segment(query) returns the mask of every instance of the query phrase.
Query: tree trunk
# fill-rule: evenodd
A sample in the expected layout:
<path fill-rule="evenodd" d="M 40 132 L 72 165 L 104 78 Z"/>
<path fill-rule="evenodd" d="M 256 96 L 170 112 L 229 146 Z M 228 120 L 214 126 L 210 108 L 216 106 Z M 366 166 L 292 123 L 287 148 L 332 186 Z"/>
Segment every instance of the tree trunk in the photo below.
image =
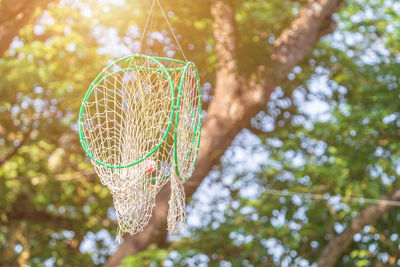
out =
<path fill-rule="evenodd" d="M 289 28 L 284 31 L 278 39 L 274 50 L 271 56 L 275 63 L 270 70 L 261 65 L 252 76 L 249 82 L 245 84 L 245 79 L 238 73 L 236 62 L 236 43 L 234 13 L 233 8 L 224 1 L 218 0 L 211 3 L 211 13 L 214 19 L 214 28 L 215 48 L 218 59 L 218 67 L 216 75 L 216 82 L 214 99 L 208 108 L 207 115 L 202 132 L 200 150 L 196 170 L 189 182 L 185 184 L 186 197 L 191 197 L 199 185 L 226 150 L 239 132 L 243 129 L 250 126 L 250 119 L 265 107 L 271 93 L 277 85 L 282 82 L 293 67 L 300 63 L 305 56 L 316 44 L 322 36 L 332 31 L 334 24 L 331 17 L 333 13 L 337 12 L 343 4 L 344 0 L 310 0 L 301 11 Z M 146 248 L 150 243 L 163 244 L 166 239 L 166 220 L 168 212 L 169 186 L 165 186 L 158 195 L 152 218 L 144 231 L 134 236 L 126 235 L 123 242 L 114 255 L 110 257 L 105 267 L 117 266 L 126 255 L 136 253 Z"/>

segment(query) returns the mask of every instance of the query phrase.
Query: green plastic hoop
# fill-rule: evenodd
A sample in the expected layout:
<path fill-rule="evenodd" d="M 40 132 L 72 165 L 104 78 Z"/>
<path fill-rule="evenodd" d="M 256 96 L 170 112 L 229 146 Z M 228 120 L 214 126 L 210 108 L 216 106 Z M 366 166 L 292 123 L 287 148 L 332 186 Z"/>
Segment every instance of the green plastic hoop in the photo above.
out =
<path fill-rule="evenodd" d="M 179 121 L 179 110 L 185 76 L 189 67 L 192 67 L 196 74 L 196 79 L 198 83 L 198 89 L 197 87 L 199 98 L 198 107 L 200 115 L 199 122 L 196 126 L 195 135 L 192 141 L 192 150 L 188 153 L 187 158 L 191 153 L 195 153 L 192 169 L 196 163 L 198 151 L 199 150 L 202 121 L 202 115 L 201 87 L 198 70 L 193 62 L 186 62 L 179 60 L 162 57 L 155 57 L 138 54 L 123 57 L 114 61 L 101 71 L 92 82 L 85 95 L 80 108 L 78 123 L 79 127 L 79 136 L 81 145 L 88 156 L 94 161 L 104 167 L 115 169 L 127 168 L 137 164 L 143 161 L 157 151 L 163 144 L 166 140 L 167 136 L 171 129 L 172 123 L 175 123 L 174 142 L 174 168 L 179 178 L 179 171 L 177 155 L 177 144 L 176 131 Z M 129 67 L 112 72 L 104 76 L 105 72 L 115 65 L 124 60 L 128 62 L 133 59 L 136 59 L 141 58 L 147 59 L 155 63 L 159 68 L 143 67 L 143 69 L 150 70 L 155 70 L 166 79 L 167 79 L 170 87 L 171 101 L 171 109 L 169 114 L 169 118 L 166 130 L 161 140 L 148 154 L 133 162 L 125 165 L 113 165 L 105 163 L 95 158 L 89 149 L 83 129 L 83 120 L 85 105 L 96 87 L 98 85 L 108 77 L 113 74 L 132 69 L 134 69 Z M 183 70 L 183 72 L 178 85 L 174 85 L 170 72 Z M 160 61 L 167 61 L 181 64 L 184 66 L 180 67 L 166 68 Z M 175 89 L 178 93 L 176 98 L 175 96 Z M 165 176 L 166 179 L 170 174 Z"/>
<path fill-rule="evenodd" d="M 194 63 L 188 62 L 186 65 L 182 75 L 178 90 L 177 105 L 179 109 L 183 91 L 182 93 L 182 88 L 184 83 L 184 79 L 189 68 L 192 67 L 196 74 L 196 78 L 198 86 L 197 88 L 199 97 L 199 102 L 198 106 L 199 110 L 199 122 L 195 130 L 194 137 L 192 141 L 192 148 L 186 156 L 186 159 L 194 152 L 194 160 L 191 168 L 193 169 L 197 161 L 197 157 L 200 143 L 200 139 L 202 123 L 202 104 L 201 89 L 200 80 L 197 68 Z M 176 112 L 175 120 L 174 145 L 174 157 L 175 171 L 179 178 L 180 177 L 180 173 L 179 169 L 177 147 L 177 130 L 179 122 L 179 112 Z M 192 115 L 193 117 L 193 112 Z M 194 147 L 194 151 L 193 150 Z"/>
<path fill-rule="evenodd" d="M 175 107 L 175 102 L 174 87 L 171 76 L 164 66 L 155 58 L 149 56 L 137 54 L 135 55 L 126 56 L 115 61 L 108 65 L 94 80 L 91 84 L 82 102 L 79 115 L 79 134 L 80 142 L 86 154 L 93 160 L 97 163 L 105 167 L 110 168 L 115 168 L 117 169 L 130 167 L 137 164 L 141 162 L 150 156 L 162 145 L 166 138 L 171 126 L 173 119 Z M 124 60 L 130 60 L 136 58 L 145 58 L 150 60 L 157 64 L 161 69 L 164 73 L 170 85 L 171 97 L 171 108 L 168 125 L 166 130 L 162 139 L 148 154 L 132 163 L 124 165 L 115 165 L 107 164 L 94 157 L 90 151 L 83 131 L 82 119 L 84 114 L 84 109 L 85 105 L 95 88 L 104 78 L 102 80 L 101 78 L 105 71 L 111 68 L 111 67 Z M 125 70 L 122 69 L 115 72 L 121 72 Z"/>

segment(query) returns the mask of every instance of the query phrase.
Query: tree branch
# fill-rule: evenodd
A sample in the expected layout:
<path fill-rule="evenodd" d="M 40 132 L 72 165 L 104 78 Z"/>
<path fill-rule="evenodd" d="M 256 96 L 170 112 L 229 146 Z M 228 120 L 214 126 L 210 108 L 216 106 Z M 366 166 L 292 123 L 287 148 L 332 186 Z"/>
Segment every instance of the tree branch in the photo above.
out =
<path fill-rule="evenodd" d="M 72 230 L 74 229 L 75 221 L 69 218 L 57 215 L 54 215 L 43 211 L 37 210 L 30 210 L 25 208 L 22 210 L 20 209 L 13 211 L 7 215 L 8 222 L 19 221 L 30 221 L 39 223 L 44 224 L 52 224 L 58 228 Z M 2 221 L 2 224 L 7 224 L 6 222 Z"/>
<path fill-rule="evenodd" d="M 292 23 L 289 28 L 284 31 L 277 40 L 275 48 L 272 53 L 272 59 L 280 63 L 280 66 L 284 66 L 287 70 L 292 68 L 301 61 L 310 50 L 311 50 L 321 37 L 331 32 L 335 29 L 336 25 L 332 18 L 332 14 L 340 10 L 344 4 L 344 1 L 336 0 L 337 1 L 327 0 L 319 0 L 315 1 L 309 1 L 306 5 L 300 12 L 298 16 Z"/>
<path fill-rule="evenodd" d="M 23 137 L 19 144 L 16 146 L 14 148 L 11 152 L 4 156 L 0 159 L 0 169 L 4 163 L 5 164 L 9 159 L 10 159 L 17 154 L 20 148 L 27 142 L 32 131 L 32 129 L 30 129 L 30 130 L 23 134 Z"/>
<path fill-rule="evenodd" d="M 18 198 L 14 203 L 12 207 L 10 212 L 8 212 L 5 220 L 4 218 L 0 220 L 0 224 L 6 225 L 14 222 L 15 221 L 23 221 L 27 220 L 40 223 L 49 223 L 59 228 L 72 230 L 74 229 L 75 221 L 72 219 L 65 217 L 48 213 L 44 211 L 38 210 L 33 209 L 29 196 L 25 194 L 21 194 Z"/>
<path fill-rule="evenodd" d="M 19 1 L 11 0 L 4 0 L 0 2 L 0 14 L 2 14 L 2 17 L 0 17 L 0 59 L 8 48 L 15 36 L 17 36 L 19 31 L 29 20 L 37 7 L 45 7 L 51 0 L 17 0 Z"/>
<path fill-rule="evenodd" d="M 336 236 L 332 239 L 329 242 L 324 248 L 319 258 L 318 262 L 318 266 L 329 267 L 334 266 L 334 265 L 338 259 L 348 247 L 352 243 L 354 234 L 358 232 L 365 226 L 373 223 L 380 218 L 386 213 L 393 209 L 395 207 L 387 202 L 381 202 L 381 203 L 370 206 L 366 208 L 357 216 L 352 220 L 349 227 L 344 231 L 340 234 Z M 400 188 L 396 188 L 391 195 L 389 195 L 382 198 L 384 200 L 396 201 L 400 201 Z"/>
<path fill-rule="evenodd" d="M 287 75 L 293 66 L 297 65 L 318 41 L 320 37 L 328 32 L 326 28 L 331 20 L 331 16 L 345 0 L 312 0 L 303 8 L 298 17 L 289 28 L 282 33 L 277 42 L 272 57 L 277 63 L 270 70 L 260 66 L 253 76 L 249 83 L 245 83 L 243 78 L 237 73 L 236 58 L 236 45 L 234 11 L 225 1 L 217 0 L 212 3 L 211 10 L 214 20 L 215 51 L 218 57 L 218 65 L 214 98 L 208 108 L 207 117 L 203 126 L 200 149 L 196 169 L 191 179 L 190 186 L 185 183 L 185 192 L 188 199 L 193 195 L 199 185 L 226 150 L 239 132 L 250 125 L 251 118 L 264 108 L 272 91 Z M 169 186 L 165 186 L 158 194 L 152 218 L 144 231 L 134 236 L 126 235 L 123 242 L 117 251 L 108 261 L 105 266 L 109 267 L 117 265 L 126 255 L 135 253 L 144 249 L 151 243 L 162 244 L 166 238 L 166 220 L 168 212 Z"/>

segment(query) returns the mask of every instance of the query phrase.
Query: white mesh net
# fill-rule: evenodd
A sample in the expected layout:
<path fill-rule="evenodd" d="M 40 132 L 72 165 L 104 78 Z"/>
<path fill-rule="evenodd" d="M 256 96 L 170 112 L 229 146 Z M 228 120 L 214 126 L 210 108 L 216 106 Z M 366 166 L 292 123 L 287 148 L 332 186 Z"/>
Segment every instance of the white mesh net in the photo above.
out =
<path fill-rule="evenodd" d="M 169 181 L 171 181 L 171 195 L 168 219 L 168 229 L 172 234 L 180 231 L 185 219 L 185 196 L 182 183 L 190 177 L 193 171 L 200 133 L 200 96 L 198 90 L 199 83 L 193 66 L 189 66 L 183 78 L 184 64 L 165 60 L 164 65 L 145 56 L 132 56 L 113 64 L 104 70 L 93 85 L 82 106 L 81 125 L 81 137 L 84 141 L 83 145 L 87 153 L 91 156 L 93 165 L 103 184 L 108 187 L 112 195 L 119 225 L 119 235 L 126 232 L 132 234 L 142 231 L 149 221 L 157 192 Z M 177 101 L 173 99 L 171 89 L 172 82 L 174 94 L 177 97 L 182 78 L 182 92 L 179 109 L 174 112 Z M 176 149 L 174 156 L 174 140 Z"/>
<path fill-rule="evenodd" d="M 179 212 L 185 208 L 185 197 L 182 183 L 190 178 L 194 170 L 194 166 L 197 155 L 201 126 L 200 95 L 198 91 L 199 83 L 193 65 L 189 65 L 181 80 L 182 88 L 179 101 L 179 108 L 176 117 L 176 146 L 177 164 L 176 168 L 177 176 L 171 178 L 171 197 L 169 203 L 170 207 L 168 215 L 168 231 L 172 233 L 177 233 L 182 230 L 185 219 L 185 213 Z"/>

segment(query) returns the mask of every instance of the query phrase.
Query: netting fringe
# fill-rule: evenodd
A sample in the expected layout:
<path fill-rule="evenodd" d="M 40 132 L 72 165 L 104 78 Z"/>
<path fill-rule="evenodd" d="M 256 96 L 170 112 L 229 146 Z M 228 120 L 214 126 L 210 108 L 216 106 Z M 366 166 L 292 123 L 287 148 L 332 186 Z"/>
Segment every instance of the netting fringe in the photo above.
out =
<path fill-rule="evenodd" d="M 177 176 L 173 171 L 171 179 L 171 194 L 169 202 L 169 208 L 167 220 L 168 222 L 168 230 L 170 234 L 176 234 L 180 233 L 183 229 L 186 217 L 185 206 L 185 195 L 183 183 Z"/>

